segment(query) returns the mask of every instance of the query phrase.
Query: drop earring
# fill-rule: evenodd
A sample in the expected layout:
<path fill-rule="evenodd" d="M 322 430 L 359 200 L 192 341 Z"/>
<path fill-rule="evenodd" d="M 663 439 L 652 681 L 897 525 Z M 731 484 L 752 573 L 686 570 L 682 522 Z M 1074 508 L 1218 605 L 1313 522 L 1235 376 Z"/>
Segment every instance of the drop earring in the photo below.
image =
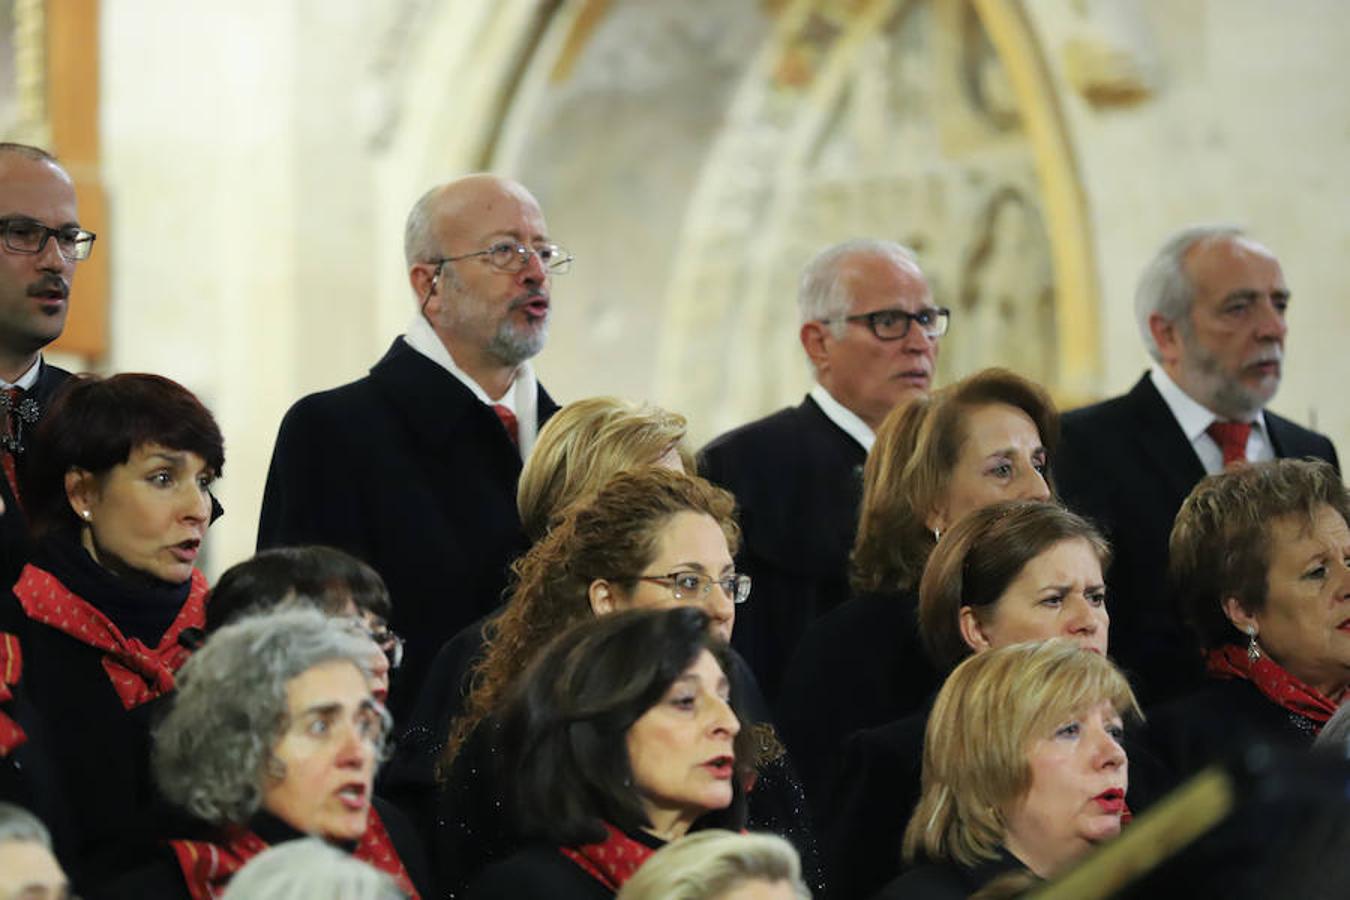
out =
<path fill-rule="evenodd" d="M 1250 664 L 1255 664 L 1261 657 L 1261 651 L 1257 641 L 1257 634 L 1255 626 L 1249 624 L 1246 628 L 1249 639 L 1247 650 L 1247 656 Z"/>

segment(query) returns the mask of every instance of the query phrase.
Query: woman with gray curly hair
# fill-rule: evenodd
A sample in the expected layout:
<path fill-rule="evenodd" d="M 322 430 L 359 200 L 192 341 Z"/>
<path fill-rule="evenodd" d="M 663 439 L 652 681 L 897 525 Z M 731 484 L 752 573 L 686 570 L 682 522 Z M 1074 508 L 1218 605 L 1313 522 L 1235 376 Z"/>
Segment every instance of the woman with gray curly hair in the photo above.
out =
<path fill-rule="evenodd" d="M 391 719 L 371 693 L 369 640 L 308 605 L 280 607 L 241 619 L 217 631 L 181 670 L 173 707 L 154 732 L 153 771 L 163 795 L 178 810 L 166 832 L 169 852 L 156 864 L 125 878 L 108 896 L 217 898 L 237 870 L 271 846 L 308 835 L 319 837 L 391 876 L 410 897 L 429 895 L 420 847 L 403 817 L 373 797 L 372 784 Z"/>

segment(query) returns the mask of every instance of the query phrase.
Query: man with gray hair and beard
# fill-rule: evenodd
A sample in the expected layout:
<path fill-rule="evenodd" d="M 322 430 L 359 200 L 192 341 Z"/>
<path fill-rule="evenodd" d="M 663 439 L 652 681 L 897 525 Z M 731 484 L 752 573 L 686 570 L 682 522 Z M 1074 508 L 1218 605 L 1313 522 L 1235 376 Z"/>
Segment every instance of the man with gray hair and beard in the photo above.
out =
<path fill-rule="evenodd" d="M 1246 463 L 1279 458 L 1312 456 L 1338 464 L 1332 441 L 1266 410 L 1281 381 L 1290 294 L 1278 260 L 1270 250 L 1232 226 L 1196 226 L 1172 235 L 1145 269 L 1136 292 L 1136 319 L 1154 365 L 1127 394 L 1064 415 L 1061 451 L 1051 466 L 1065 503 L 1104 527 L 1115 556 L 1107 576 L 1112 654 L 1130 674 L 1140 700 L 1146 704 L 1185 693 L 1200 678 L 1199 652 L 1183 625 L 1164 579 L 1171 526 L 1184 499 L 1201 478 Z"/>
<path fill-rule="evenodd" d="M 526 547 L 515 503 L 517 478 L 541 425 L 558 407 L 538 383 L 529 360 L 544 347 L 551 306 L 551 277 L 566 272 L 572 257 L 551 241 L 539 203 L 520 183 L 479 173 L 431 189 L 410 210 L 405 233 L 405 253 L 416 312 L 407 329 L 366 377 L 346 386 L 304 397 L 292 407 L 281 424 L 266 486 L 257 549 L 296 544 L 326 544 L 346 550 L 372 565 L 387 583 L 393 603 L 392 628 L 407 639 L 401 683 L 415 689 L 441 642 L 500 604 L 510 562 Z M 390 706 L 396 714 L 410 707 L 412 690 L 393 689 Z"/>

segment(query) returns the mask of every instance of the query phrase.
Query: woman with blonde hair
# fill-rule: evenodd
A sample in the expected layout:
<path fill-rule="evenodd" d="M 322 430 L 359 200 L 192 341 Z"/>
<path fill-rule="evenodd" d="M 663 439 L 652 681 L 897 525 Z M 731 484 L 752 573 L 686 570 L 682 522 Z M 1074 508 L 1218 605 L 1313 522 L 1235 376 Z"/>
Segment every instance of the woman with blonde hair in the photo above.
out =
<path fill-rule="evenodd" d="M 922 794 L 904 835 L 903 852 L 908 863 L 923 862 L 887 886 L 880 896 L 889 900 L 908 898 L 964 898 L 1006 872 L 1024 869 L 1041 880 L 1053 878 L 1100 843 L 1116 836 L 1127 817 L 1128 761 L 1121 743 L 1125 717 L 1143 718 L 1126 678 L 1102 654 L 1087 651 L 1074 641 L 1057 638 L 1045 641 L 1014 644 L 971 656 L 954 670 L 941 689 L 928 724 L 923 757 Z"/>
<path fill-rule="evenodd" d="M 775 835 L 759 833 L 737 833 L 720 829 L 707 829 L 689 835 L 660 849 L 650 857 L 618 893 L 618 900 L 729 900 L 740 897 L 753 897 L 759 900 L 810 900 L 811 893 L 802 880 L 800 860 L 790 843 Z"/>
<path fill-rule="evenodd" d="M 901 718 L 919 708 L 941 681 L 919 646 L 916 623 L 917 591 L 925 563 L 938 538 L 970 512 L 1002 500 L 1050 498 L 1052 492 L 1048 469 L 1058 438 L 1058 413 L 1043 388 L 1007 370 L 987 369 L 892 411 L 881 425 L 866 464 L 859 525 L 852 556 L 854 597 L 815 622 L 803 639 L 786 675 L 776 719 L 818 815 L 831 806 L 831 791 L 840 745 L 851 732 Z"/>

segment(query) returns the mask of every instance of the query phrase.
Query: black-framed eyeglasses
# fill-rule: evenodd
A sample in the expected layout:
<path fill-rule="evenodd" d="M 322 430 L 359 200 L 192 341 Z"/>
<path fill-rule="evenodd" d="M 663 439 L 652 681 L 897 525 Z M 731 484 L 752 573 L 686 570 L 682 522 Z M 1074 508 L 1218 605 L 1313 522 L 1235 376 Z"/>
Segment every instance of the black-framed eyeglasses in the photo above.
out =
<path fill-rule="evenodd" d="M 933 339 L 940 337 L 948 331 L 951 310 L 940 307 L 932 307 L 913 313 L 898 308 L 884 309 L 862 314 L 817 320 L 823 324 L 830 324 L 841 321 L 851 323 L 865 324 L 878 339 L 888 341 L 903 339 L 909 333 L 911 321 L 917 323 L 926 337 Z"/>
<path fill-rule="evenodd" d="M 665 575 L 637 575 L 636 580 L 659 584 L 670 589 L 676 600 L 697 602 L 709 596 L 714 584 L 719 585 L 724 594 L 736 604 L 742 604 L 748 599 L 751 588 L 751 579 L 750 575 L 734 573 L 718 579 L 703 573 L 689 571 L 669 573 Z"/>
<path fill-rule="evenodd" d="M 74 227 L 50 228 L 32 219 L 24 217 L 0 218 L 0 238 L 5 248 L 13 252 L 28 254 L 41 254 L 48 240 L 54 238 L 61 256 L 68 261 L 79 261 L 89 258 L 96 237 L 94 233 Z"/>
<path fill-rule="evenodd" d="M 527 264 L 531 255 L 537 255 L 544 269 L 553 274 L 567 274 L 575 257 L 556 244 L 545 244 L 534 247 L 513 241 L 502 241 L 484 250 L 453 257 L 444 257 L 430 261 L 438 267 L 448 262 L 453 262 L 476 257 L 487 257 L 488 262 L 495 268 L 505 273 L 512 274 L 520 272 Z"/>
<path fill-rule="evenodd" d="M 352 632 L 368 638 L 378 646 L 388 659 L 391 670 L 399 668 L 403 660 L 405 640 L 377 618 L 373 622 L 359 615 L 349 617 Z"/>

